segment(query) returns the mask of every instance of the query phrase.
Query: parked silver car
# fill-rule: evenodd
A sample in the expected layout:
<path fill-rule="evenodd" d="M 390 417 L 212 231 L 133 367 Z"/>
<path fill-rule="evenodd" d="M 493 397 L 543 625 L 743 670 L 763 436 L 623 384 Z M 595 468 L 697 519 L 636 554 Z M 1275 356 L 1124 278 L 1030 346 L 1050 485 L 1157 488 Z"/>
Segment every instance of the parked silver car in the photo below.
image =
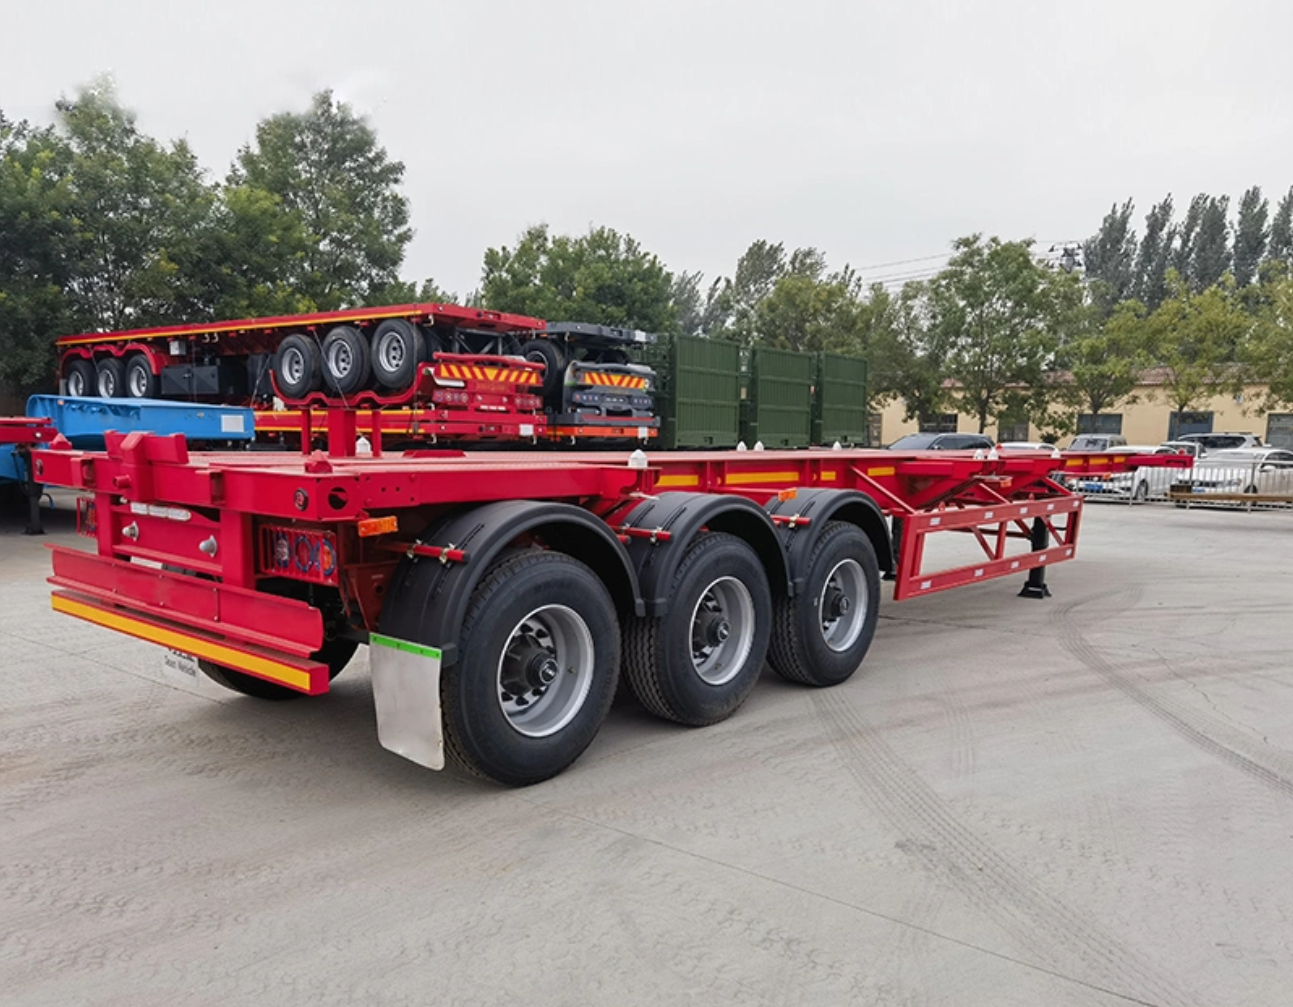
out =
<path fill-rule="evenodd" d="M 1264 447 L 1212 450 L 1196 462 L 1194 466 L 1171 481 L 1171 488 L 1205 497 L 1210 494 L 1228 497 L 1238 494 L 1249 496 L 1284 498 L 1293 503 L 1293 450 Z"/>
<path fill-rule="evenodd" d="M 1188 434 L 1180 435 L 1176 440 L 1197 444 L 1201 454 L 1206 455 L 1216 451 L 1246 448 L 1259 448 L 1263 446 L 1261 439 L 1256 434 L 1235 432 L 1215 432 L 1211 433 Z"/>

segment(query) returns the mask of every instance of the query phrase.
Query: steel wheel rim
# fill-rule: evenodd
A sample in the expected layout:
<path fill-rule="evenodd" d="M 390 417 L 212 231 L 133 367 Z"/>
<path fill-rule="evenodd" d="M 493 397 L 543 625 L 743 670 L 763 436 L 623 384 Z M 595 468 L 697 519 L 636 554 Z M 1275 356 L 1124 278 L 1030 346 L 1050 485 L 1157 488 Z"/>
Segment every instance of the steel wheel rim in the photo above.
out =
<path fill-rule="evenodd" d="M 97 387 L 100 397 L 109 398 L 115 397 L 115 391 L 112 373 L 106 369 L 98 371 L 97 380 Z"/>
<path fill-rule="evenodd" d="M 140 398 L 144 398 L 147 388 L 147 376 L 142 367 L 132 367 L 128 377 L 128 388 L 129 392 L 133 397 Z"/>
<path fill-rule="evenodd" d="M 67 375 L 68 395 L 79 397 L 84 395 L 85 389 L 85 384 L 84 377 L 79 370 L 74 370 Z"/>
<path fill-rule="evenodd" d="M 378 342 L 376 349 L 375 356 L 383 370 L 390 374 L 396 373 L 403 365 L 406 358 L 404 341 L 396 332 L 389 332 L 384 334 Z"/>
<path fill-rule="evenodd" d="M 715 580 L 702 592 L 693 609 L 689 634 L 689 641 L 693 670 L 706 684 L 717 686 L 727 683 L 739 673 L 752 649 L 755 629 L 753 599 L 747 586 L 736 577 L 726 576 Z"/>
<path fill-rule="evenodd" d="M 510 726 L 519 733 L 531 738 L 548 737 L 565 728 L 581 710 L 590 693 L 595 663 L 595 649 L 591 632 L 586 622 L 575 610 L 563 605 L 547 605 L 534 609 L 516 624 L 509 635 L 498 664 L 496 689 L 499 705 Z"/>
<path fill-rule="evenodd" d="M 866 582 L 860 563 L 853 559 L 845 559 L 835 565 L 827 576 L 818 600 L 818 622 L 824 642 L 833 652 L 844 652 L 854 645 L 862 632 L 869 606 Z"/>
<path fill-rule="evenodd" d="M 298 384 L 303 378 L 305 370 L 305 362 L 303 353 L 299 349 L 291 348 L 283 354 L 282 365 L 283 377 L 291 384 Z"/>
<path fill-rule="evenodd" d="M 334 377 L 340 378 L 348 375 L 354 365 L 354 357 L 348 344 L 343 341 L 338 341 L 329 348 L 327 358 L 329 368 Z"/>

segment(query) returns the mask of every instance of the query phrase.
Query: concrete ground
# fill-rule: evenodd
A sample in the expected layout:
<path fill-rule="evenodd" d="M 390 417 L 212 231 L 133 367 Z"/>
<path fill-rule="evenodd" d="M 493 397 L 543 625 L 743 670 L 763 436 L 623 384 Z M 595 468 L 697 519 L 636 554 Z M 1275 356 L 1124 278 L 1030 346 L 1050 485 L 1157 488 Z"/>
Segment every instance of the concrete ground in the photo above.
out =
<path fill-rule="evenodd" d="M 15 516 L 0 534 L 0 1002 L 15 1005 L 664 1005 L 1283 1005 L 1293 1000 L 1293 851 L 1293 515 L 1090 505 L 1078 561 L 1053 570 L 1051 601 L 1016 600 L 1017 578 L 885 607 L 876 642 L 860 674 L 836 690 L 812 691 L 768 677 L 733 720 L 701 731 L 677 728 L 620 704 L 587 754 L 559 779 L 521 792 L 467 783 L 408 764 L 378 747 L 363 652 L 328 696 L 279 706 L 176 683 L 162 672 L 160 650 L 48 612 L 44 541 L 21 537 Z M 56 514 L 48 541 L 79 541 Z"/>

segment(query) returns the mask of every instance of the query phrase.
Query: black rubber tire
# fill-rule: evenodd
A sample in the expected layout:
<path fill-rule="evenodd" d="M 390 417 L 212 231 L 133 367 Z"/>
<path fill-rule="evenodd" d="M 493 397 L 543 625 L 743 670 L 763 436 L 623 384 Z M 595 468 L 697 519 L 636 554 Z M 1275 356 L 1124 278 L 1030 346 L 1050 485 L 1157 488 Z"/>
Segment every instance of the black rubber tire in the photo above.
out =
<path fill-rule="evenodd" d="M 123 361 L 117 357 L 104 357 L 97 362 L 96 369 L 95 389 L 99 398 L 114 398 L 125 397 L 125 369 Z"/>
<path fill-rule="evenodd" d="M 279 346 L 274 359 L 274 375 L 279 392 L 286 398 L 298 399 L 322 388 L 322 359 L 319 347 L 310 335 L 299 333 L 292 333 L 285 337 Z M 301 361 L 300 376 L 294 380 L 288 376 L 292 368 L 285 368 L 285 364 L 293 354 L 299 354 Z"/>
<path fill-rule="evenodd" d="M 629 364 L 631 360 L 630 356 L 626 350 L 615 348 L 601 350 L 596 357 L 596 362 L 604 364 L 611 364 L 618 365 Z"/>
<path fill-rule="evenodd" d="M 417 373 L 418 365 L 425 360 L 426 341 L 418 326 L 404 319 L 388 319 L 375 327 L 371 341 L 371 366 L 373 380 L 384 389 L 394 392 L 405 392 L 413 383 Z M 383 361 L 383 348 L 389 344 L 396 345 L 402 351 L 399 366 L 392 367 Z"/>
<path fill-rule="evenodd" d="M 124 383 L 123 392 L 125 397 L 143 399 L 157 398 L 159 394 L 159 376 L 154 374 L 147 358 L 143 353 L 135 353 L 126 359 L 124 374 Z M 136 394 L 135 385 L 139 386 L 140 394 Z"/>
<path fill-rule="evenodd" d="M 76 358 L 68 362 L 64 373 L 68 395 L 84 397 L 97 397 L 96 370 L 93 362 L 83 358 Z"/>
<path fill-rule="evenodd" d="M 688 545 L 669 588 L 670 608 L 663 618 L 635 618 L 626 624 L 624 669 L 635 696 L 647 710 L 663 718 L 690 726 L 704 726 L 728 718 L 745 701 L 761 673 L 769 642 L 772 600 L 766 573 L 755 551 L 742 539 L 724 532 L 702 533 Z M 691 618 L 706 589 L 719 577 L 731 576 L 741 581 L 750 593 L 754 611 L 752 644 L 744 663 L 732 678 L 718 686 L 707 683 L 697 674 L 691 659 Z"/>
<path fill-rule="evenodd" d="M 567 365 L 565 350 L 557 343 L 548 339 L 531 339 L 522 344 L 521 353 L 529 361 L 543 363 L 545 368 L 542 385 L 542 395 L 550 404 L 559 405 L 555 400 L 560 396 L 563 387 L 565 370 Z"/>
<path fill-rule="evenodd" d="M 197 665 L 208 678 L 227 689 L 255 698 L 273 701 L 283 701 L 301 698 L 305 693 L 200 658 Z M 313 654 L 312 658 L 328 665 L 330 681 L 336 678 L 351 660 L 358 646 L 356 641 L 343 638 L 334 638 L 325 641 L 321 649 Z"/>
<path fill-rule="evenodd" d="M 322 344 L 323 374 L 327 388 L 338 395 L 344 396 L 358 393 L 368 386 L 371 376 L 371 352 L 368 340 L 360 330 L 352 326 L 337 326 L 328 333 Z M 336 367 L 342 360 L 349 361 L 344 369 L 339 371 Z"/>
<path fill-rule="evenodd" d="M 873 545 L 867 536 L 854 524 L 832 521 L 825 526 L 808 559 L 803 591 L 796 598 L 780 597 L 774 601 L 772 630 L 768 656 L 769 663 L 780 676 L 793 682 L 819 687 L 838 685 L 851 677 L 861 663 L 874 637 L 878 617 L 880 596 L 880 572 Z M 857 640 L 846 650 L 838 652 L 831 649 L 823 637 L 818 619 L 818 604 L 830 573 L 836 565 L 847 559 L 854 559 L 861 568 L 867 594 L 868 608 Z"/>
<path fill-rule="evenodd" d="M 440 687 L 446 754 L 453 765 L 467 773 L 507 785 L 527 786 L 553 777 L 572 764 L 594 739 L 615 696 L 620 660 L 620 632 L 615 607 L 607 589 L 588 566 L 568 555 L 540 550 L 512 554 L 494 564 L 474 590 L 460 634 L 458 661 L 443 670 Z M 513 628 L 536 606 L 536 600 L 568 606 L 582 617 L 592 636 L 595 658 L 591 689 L 571 722 L 551 736 L 537 738 L 524 735 L 511 726 L 497 698 L 498 665 Z"/>

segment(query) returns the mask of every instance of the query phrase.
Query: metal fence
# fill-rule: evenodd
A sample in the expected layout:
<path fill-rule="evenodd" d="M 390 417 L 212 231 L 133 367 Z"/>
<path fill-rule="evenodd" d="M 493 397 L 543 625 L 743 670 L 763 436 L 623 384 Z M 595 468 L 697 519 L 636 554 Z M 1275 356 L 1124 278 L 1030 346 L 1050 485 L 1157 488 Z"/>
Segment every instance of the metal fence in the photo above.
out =
<path fill-rule="evenodd" d="M 1145 468 L 1109 476 L 1069 477 L 1068 485 L 1088 499 L 1137 503 L 1170 502 L 1179 507 L 1209 506 L 1248 509 L 1293 508 L 1293 461 L 1271 461 L 1257 459 L 1239 462 L 1232 460 L 1209 462 L 1206 457 L 1187 469 Z"/>

